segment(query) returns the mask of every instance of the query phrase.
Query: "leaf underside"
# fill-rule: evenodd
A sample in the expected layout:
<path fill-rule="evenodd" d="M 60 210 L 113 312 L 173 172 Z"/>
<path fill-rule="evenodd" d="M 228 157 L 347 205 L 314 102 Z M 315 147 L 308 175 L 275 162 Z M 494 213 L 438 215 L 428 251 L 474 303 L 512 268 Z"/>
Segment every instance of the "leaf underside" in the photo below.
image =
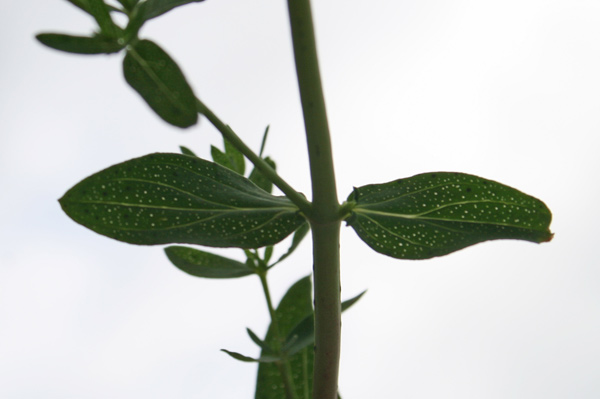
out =
<path fill-rule="evenodd" d="M 198 118 L 196 103 L 196 97 L 180 69 L 170 56 L 156 44 L 148 40 L 142 40 L 129 47 L 123 62 L 123 69 L 125 78 L 129 85 L 137 91 L 148 104 L 162 119 L 171 124 L 183 128 L 197 124 Z"/>
<path fill-rule="evenodd" d="M 356 188 L 347 200 L 356 203 L 347 222 L 368 245 L 378 252 L 400 259 L 425 259 L 444 255 L 483 241 L 498 239 L 519 239 L 538 243 L 548 241 L 553 237 L 549 229 L 552 216 L 549 210 L 543 202 L 508 186 L 472 175 L 457 173 L 438 172 L 422 174 L 382 184 L 375 184 Z"/>
<path fill-rule="evenodd" d="M 192 248 L 180 246 L 171 246 L 165 248 L 165 252 L 170 261 L 179 269 L 186 273 L 196 277 L 209 278 L 232 278 L 243 277 L 255 273 L 244 263 L 240 262 L 214 254 Z"/>
<path fill-rule="evenodd" d="M 166 154 L 156 153 L 112 166 L 85 179 L 67 192 L 60 200 L 61 207 L 73 220 L 98 233 L 128 243 L 146 245 L 184 243 L 218 247 L 256 248 L 277 243 L 293 232 L 306 221 L 287 198 L 270 195 L 240 175 L 211 162 L 195 157 L 178 154 Z"/>

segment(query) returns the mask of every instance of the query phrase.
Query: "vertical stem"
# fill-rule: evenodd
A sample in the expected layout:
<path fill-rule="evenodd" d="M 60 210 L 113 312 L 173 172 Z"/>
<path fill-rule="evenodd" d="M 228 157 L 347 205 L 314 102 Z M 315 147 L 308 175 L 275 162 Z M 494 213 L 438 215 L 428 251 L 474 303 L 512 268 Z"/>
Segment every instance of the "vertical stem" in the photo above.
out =
<path fill-rule="evenodd" d="M 311 223 L 313 242 L 315 317 L 315 350 L 313 392 L 313 399 L 336 399 L 339 368 L 341 329 L 339 242 L 340 220 L 330 137 L 319 69 L 310 0 L 288 0 L 288 5 L 296 67 L 305 125 L 312 183 L 313 207 L 308 217 Z"/>

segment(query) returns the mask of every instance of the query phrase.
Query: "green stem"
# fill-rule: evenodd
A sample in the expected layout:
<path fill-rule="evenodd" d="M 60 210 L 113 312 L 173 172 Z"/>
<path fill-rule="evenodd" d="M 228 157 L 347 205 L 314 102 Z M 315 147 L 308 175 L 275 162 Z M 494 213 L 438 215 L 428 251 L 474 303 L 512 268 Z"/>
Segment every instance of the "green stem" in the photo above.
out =
<path fill-rule="evenodd" d="M 303 195 L 295 190 L 284 180 L 277 174 L 275 170 L 258 155 L 253 152 L 235 133 L 229 126 L 224 123 L 203 103 L 197 98 L 198 112 L 207 118 L 223 136 L 226 139 L 234 146 L 248 159 L 274 184 L 305 214 L 310 214 L 312 211 L 312 205 Z"/>
<path fill-rule="evenodd" d="M 305 124 L 311 174 L 313 197 L 313 212 L 307 215 L 311 222 L 313 242 L 315 317 L 315 356 L 313 386 L 313 399 L 337 399 L 341 333 L 340 268 L 339 245 L 340 219 L 340 206 L 338 202 L 330 137 L 319 69 L 310 0 L 288 0 L 288 5 L 296 67 Z"/>
<path fill-rule="evenodd" d="M 260 279 L 271 319 L 271 323 L 273 327 L 273 331 L 275 344 L 274 350 L 281 355 L 281 347 L 283 340 L 281 334 L 275 309 L 274 309 L 266 277 L 267 273 L 267 269 L 260 268 L 257 272 Z M 283 358 L 282 360 L 277 362 L 277 365 L 284 385 L 284 389 L 286 393 L 286 399 L 296 399 L 295 391 L 290 363 L 287 358 Z"/>

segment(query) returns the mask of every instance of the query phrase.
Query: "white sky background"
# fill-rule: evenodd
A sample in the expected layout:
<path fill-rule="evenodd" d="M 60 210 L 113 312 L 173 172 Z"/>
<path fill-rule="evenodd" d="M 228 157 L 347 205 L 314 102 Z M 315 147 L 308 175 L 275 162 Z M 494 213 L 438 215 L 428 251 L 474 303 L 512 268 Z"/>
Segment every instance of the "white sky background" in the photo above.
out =
<path fill-rule="evenodd" d="M 442 398 L 600 398 L 600 257 L 598 249 L 600 142 L 600 3 L 596 0 L 443 1 L 315 0 L 313 5 L 341 200 L 356 186 L 387 181 L 429 171 L 461 171 L 503 182 L 544 200 L 554 213 L 554 241 L 543 245 L 512 241 L 489 242 L 430 261 L 399 261 L 374 253 L 347 228 L 342 232 L 343 297 L 368 289 L 368 294 L 344 316 L 340 390 L 344 399 L 377 398 L 437 399 Z M 0 398 L 252 398 L 257 366 L 231 360 L 220 347 L 256 356 L 258 351 L 245 334 L 245 326 L 263 335 L 269 321 L 257 278 L 222 281 L 193 279 L 171 266 L 160 248 L 131 246 L 94 234 L 65 217 L 56 200 L 79 180 L 110 165 L 152 152 L 176 152 L 182 143 L 207 158 L 210 144 L 220 144 L 220 137 L 207 121 L 185 133 L 162 122 L 125 83 L 120 69 L 121 56 L 73 56 L 43 48 L 32 37 L 42 31 L 89 33 L 93 20 L 63 0 L 1 0 L 0 39 Z M 282 176 L 302 192 L 310 193 L 303 130 L 284 1 L 208 0 L 179 9 L 147 24 L 141 36 L 155 40 L 178 61 L 199 96 L 257 150 L 266 124 L 272 125 L 266 152 L 276 158 Z M 292 282 L 311 271 L 310 244 L 306 241 L 295 257 L 272 272 L 272 288 L 277 301 Z"/>

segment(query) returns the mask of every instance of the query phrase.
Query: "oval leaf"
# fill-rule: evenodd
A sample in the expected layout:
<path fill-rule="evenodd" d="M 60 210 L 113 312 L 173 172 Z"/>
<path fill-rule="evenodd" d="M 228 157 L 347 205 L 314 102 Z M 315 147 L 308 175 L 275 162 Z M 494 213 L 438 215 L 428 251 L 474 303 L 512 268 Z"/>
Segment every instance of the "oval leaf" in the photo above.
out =
<path fill-rule="evenodd" d="M 187 247 L 179 246 L 171 246 L 165 248 L 165 252 L 170 261 L 178 268 L 184 272 L 196 277 L 211 278 L 234 278 L 246 276 L 255 273 L 244 263 L 240 262 L 214 254 Z"/>
<path fill-rule="evenodd" d="M 54 49 L 71 53 L 82 54 L 105 54 L 117 52 L 124 48 L 124 44 L 122 44 L 116 39 L 107 38 L 102 36 L 87 37 L 50 33 L 43 34 L 38 34 L 36 37 L 38 41 L 47 46 Z"/>
<path fill-rule="evenodd" d="M 200 2 L 204 0 L 148 0 L 141 5 L 142 9 L 142 13 L 145 21 L 151 19 L 161 15 L 171 10 L 176 7 L 195 2 Z"/>
<path fill-rule="evenodd" d="M 467 174 L 442 172 L 418 175 L 383 184 L 368 185 L 355 189 L 347 200 L 356 202 L 348 221 L 363 241 L 376 251 L 396 258 L 407 259 L 425 259 L 444 255 L 483 241 L 498 239 L 519 239 L 538 243 L 548 241 L 552 238 L 549 228 L 551 213 L 544 203 L 537 199 L 500 183 Z"/>
<path fill-rule="evenodd" d="M 183 243 L 220 247 L 256 248 L 277 243 L 293 232 L 305 222 L 295 205 L 285 198 L 268 194 L 240 175 L 216 164 L 199 158 L 177 154 L 152 154 L 112 166 L 87 178 L 68 191 L 60 201 L 62 208 L 72 219 L 98 233 L 125 242 L 144 245 Z"/>
<path fill-rule="evenodd" d="M 129 48 L 123 62 L 124 76 L 129 85 L 135 89 L 155 112 L 164 120 L 173 125 L 184 128 L 196 124 L 198 119 L 195 96 L 192 90 L 180 69 L 167 53 L 154 43 L 147 40 L 141 40 Z"/>
<path fill-rule="evenodd" d="M 286 293 L 280 302 L 275 312 L 277 317 L 279 334 L 283 337 L 288 335 L 296 325 L 313 312 L 312 301 L 312 285 L 309 276 L 298 280 Z M 297 398 L 305 398 L 312 397 L 313 368 L 314 352 L 311 348 L 306 348 L 298 353 L 287 358 L 293 378 L 293 387 Z M 275 363 L 260 363 L 258 371 L 255 399 L 276 399 L 287 398 L 279 368 Z M 274 347 L 280 345 L 276 340 L 275 327 L 271 323 L 264 341 L 267 345 Z M 261 357 L 271 355 L 268 351 L 263 349 Z"/>

